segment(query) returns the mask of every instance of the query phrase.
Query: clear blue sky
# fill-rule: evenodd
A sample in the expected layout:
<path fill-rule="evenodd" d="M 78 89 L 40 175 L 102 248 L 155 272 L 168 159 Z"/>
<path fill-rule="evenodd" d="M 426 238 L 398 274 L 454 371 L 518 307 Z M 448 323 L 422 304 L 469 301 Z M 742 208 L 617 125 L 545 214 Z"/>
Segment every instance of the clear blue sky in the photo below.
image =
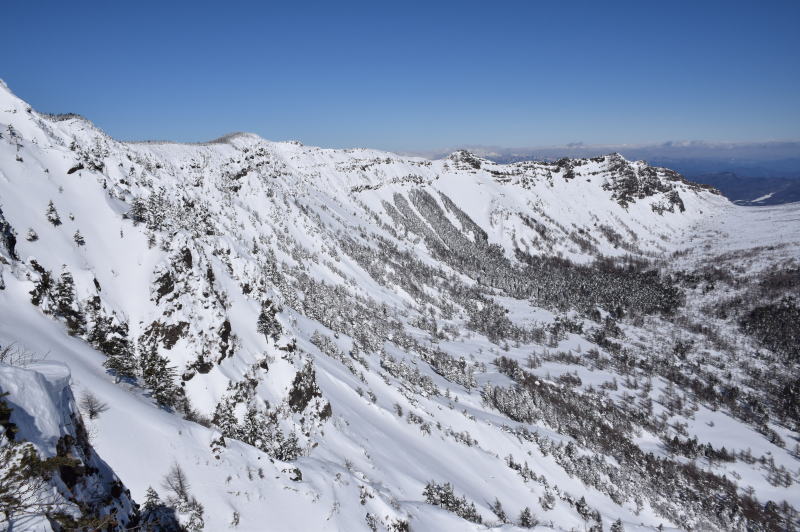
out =
<path fill-rule="evenodd" d="M 5 2 L 0 35 L 0 75 L 18 95 L 43 112 L 79 112 L 119 139 L 207 140 L 235 130 L 251 131 L 273 140 L 294 139 L 321 146 L 365 146 L 397 150 L 424 150 L 471 144 L 525 146 L 568 143 L 635 143 L 687 139 L 739 141 L 800 138 L 800 2 L 672 1 L 434 2 L 251 2 L 64 2 L 42 1 Z"/>

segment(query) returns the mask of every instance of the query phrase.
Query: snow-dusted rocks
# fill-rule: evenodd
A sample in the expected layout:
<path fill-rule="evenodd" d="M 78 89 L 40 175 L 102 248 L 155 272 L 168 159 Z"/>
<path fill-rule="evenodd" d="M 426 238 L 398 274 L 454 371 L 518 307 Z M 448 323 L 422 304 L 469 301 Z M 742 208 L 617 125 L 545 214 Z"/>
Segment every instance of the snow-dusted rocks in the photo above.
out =
<path fill-rule="evenodd" d="M 3 513 L 0 517 L 0 525 L 10 530 L 56 530 L 81 528 L 115 530 L 124 530 L 138 522 L 139 512 L 128 491 L 112 470 L 94 450 L 69 385 L 70 371 L 64 364 L 39 362 L 27 365 L 25 369 L 0 363 L 0 405 L 2 426 L 0 430 L 0 492 Z"/>

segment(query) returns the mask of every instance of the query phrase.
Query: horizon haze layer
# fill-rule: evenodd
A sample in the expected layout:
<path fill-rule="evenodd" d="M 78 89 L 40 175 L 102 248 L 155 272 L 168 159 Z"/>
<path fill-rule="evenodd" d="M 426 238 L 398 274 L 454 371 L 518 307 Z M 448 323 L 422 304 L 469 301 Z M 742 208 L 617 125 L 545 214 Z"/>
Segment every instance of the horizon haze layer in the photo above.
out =
<path fill-rule="evenodd" d="M 223 9 L 197 4 L 143 2 L 133 5 L 86 2 L 76 5 L 13 2 L 3 11 L 7 25 L 0 39 L 0 76 L 13 81 L 14 91 L 40 111 L 75 112 L 88 116 L 113 137 L 128 140 L 159 138 L 196 142 L 212 139 L 230 131 L 245 130 L 276 140 L 298 139 L 306 144 L 336 147 L 366 146 L 395 152 L 429 150 L 451 145 L 524 146 L 565 145 L 579 139 L 588 144 L 662 143 L 676 138 L 735 141 L 800 139 L 800 105 L 798 101 L 800 36 L 794 26 L 800 15 L 800 3 L 774 1 L 767 10 L 760 3 L 676 2 L 649 5 L 636 2 L 554 4 L 510 2 L 494 10 L 479 2 L 407 4 L 404 9 L 369 2 L 275 5 L 232 2 Z M 119 31 L 123 27 L 146 29 L 146 40 L 139 31 Z M 29 37 L 32 23 L 37 29 L 35 40 Z"/>

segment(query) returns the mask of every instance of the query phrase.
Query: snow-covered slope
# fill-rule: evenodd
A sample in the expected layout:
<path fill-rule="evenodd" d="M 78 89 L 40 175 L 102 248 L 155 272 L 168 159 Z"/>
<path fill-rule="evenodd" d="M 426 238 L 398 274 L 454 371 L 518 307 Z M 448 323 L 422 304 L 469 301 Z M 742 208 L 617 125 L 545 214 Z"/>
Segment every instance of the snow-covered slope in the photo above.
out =
<path fill-rule="evenodd" d="M 457 530 L 521 526 L 534 521 L 566 531 L 620 520 L 627 529 L 655 527 L 742 529 L 785 516 L 778 510 L 761 508 L 766 500 L 800 502 L 790 485 L 774 487 L 758 465 L 700 458 L 670 441 L 698 435 L 700 442 L 772 457 L 774 467 L 796 468 L 796 458 L 762 434 L 795 437 L 796 419 L 779 419 L 769 405 L 764 418 L 748 419 L 733 406 L 698 394 L 693 380 L 714 377 L 711 390 L 728 382 L 705 367 L 712 340 L 700 329 L 676 318 L 696 300 L 682 269 L 702 266 L 686 259 L 688 239 L 711 220 L 745 215 L 714 191 L 682 180 L 679 174 L 613 155 L 592 159 L 499 165 L 460 151 L 438 162 L 370 150 L 329 150 L 235 134 L 206 144 L 117 143 L 81 117 L 40 115 L 4 88 L 0 90 L 0 341 L 68 365 L 77 390 L 89 389 L 111 407 L 93 422 L 94 446 L 141 503 L 149 486 L 163 493 L 162 479 L 177 462 L 186 473 L 193 497 L 205 507 L 205 529 L 274 530 Z M 733 357 L 758 347 L 748 338 L 718 356 Z M 670 361 L 683 341 L 698 363 Z M 748 394 L 768 393 L 751 382 L 737 381 Z M 731 320 L 716 336 L 740 334 Z M 737 488 L 723 475 L 745 477 Z M 187 527 L 191 516 L 178 512 Z"/>

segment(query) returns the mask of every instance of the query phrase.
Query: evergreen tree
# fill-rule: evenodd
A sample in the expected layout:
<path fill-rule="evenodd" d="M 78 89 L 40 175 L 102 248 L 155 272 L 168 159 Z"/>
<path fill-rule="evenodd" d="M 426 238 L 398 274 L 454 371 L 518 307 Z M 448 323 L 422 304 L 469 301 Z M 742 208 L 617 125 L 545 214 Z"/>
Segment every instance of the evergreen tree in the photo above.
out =
<path fill-rule="evenodd" d="M 580 516 L 584 521 L 588 521 L 591 516 L 591 509 L 588 505 L 583 495 L 576 504 L 575 507 L 577 511 Z"/>
<path fill-rule="evenodd" d="M 145 497 L 143 508 L 144 511 L 147 512 L 151 511 L 160 506 L 162 503 L 158 494 L 151 485 L 149 486 L 146 492 Z"/>
<path fill-rule="evenodd" d="M 85 317 L 76 299 L 73 277 L 68 270 L 64 270 L 61 275 L 58 283 L 56 284 L 53 297 L 53 311 L 55 315 L 65 320 L 68 333 L 73 336 L 80 336 L 86 333 L 85 325 L 86 321 Z"/>
<path fill-rule="evenodd" d="M 146 221 L 147 209 L 144 201 L 139 198 L 134 198 L 131 203 L 131 207 L 128 213 L 128 215 L 135 225 L 137 225 Z"/>
<path fill-rule="evenodd" d="M 158 354 L 155 343 L 143 348 L 139 360 L 142 378 L 146 387 L 150 390 L 153 398 L 161 405 L 170 408 L 174 407 L 178 401 L 180 394 L 180 390 L 175 384 L 175 368 L 168 366 L 168 360 L 162 356 Z"/>
<path fill-rule="evenodd" d="M 277 445 L 273 444 L 275 448 L 274 455 L 278 460 L 287 461 L 292 461 L 297 459 L 300 455 L 302 450 L 299 444 L 299 440 L 294 432 L 290 432 L 288 436 L 284 437 L 283 433 L 279 428 L 274 434 L 274 439 L 277 443 Z"/>
<path fill-rule="evenodd" d="M 137 377 L 139 365 L 134 350 L 131 346 L 128 337 L 128 323 L 117 323 L 115 316 L 108 316 L 104 314 L 99 302 L 99 297 L 95 296 L 89 303 L 91 321 L 92 325 L 89 330 L 87 341 L 108 357 L 102 365 L 114 373 L 118 381 L 122 379 L 133 379 Z"/>
<path fill-rule="evenodd" d="M 281 324 L 277 321 L 276 316 L 278 310 L 272 302 L 268 300 L 262 306 L 257 323 L 257 331 L 265 336 L 267 340 L 272 339 L 273 341 L 277 341 L 282 331 Z"/>
<path fill-rule="evenodd" d="M 312 362 L 307 362 L 301 370 L 297 372 L 291 388 L 288 395 L 288 404 L 294 412 L 302 412 L 314 397 L 321 397 L 322 395 L 316 382 L 315 370 Z"/>
<path fill-rule="evenodd" d="M 215 426 L 217 426 L 225 437 L 237 437 L 240 430 L 234 410 L 235 404 L 224 398 L 217 404 L 212 421 Z"/>
<path fill-rule="evenodd" d="M 148 487 L 146 492 L 144 504 L 142 510 L 140 525 L 142 531 L 160 530 L 174 532 L 182 530 L 175 514 L 175 510 L 166 506 L 161 500 L 158 494 L 152 487 Z"/>
<path fill-rule="evenodd" d="M 204 507 L 197 500 L 192 497 L 188 504 L 188 517 L 186 525 L 186 529 L 190 532 L 196 532 L 202 530 L 204 527 Z"/>
<path fill-rule="evenodd" d="M 105 368 L 113 372 L 118 382 L 123 379 L 127 379 L 132 380 L 137 378 L 139 364 L 136 357 L 132 350 L 127 350 L 109 355 L 103 364 Z"/>
<path fill-rule="evenodd" d="M 624 532 L 624 527 L 622 523 L 621 519 L 618 518 L 611 526 L 610 531 L 613 532 Z"/>
<path fill-rule="evenodd" d="M 158 231 L 162 230 L 170 212 L 171 206 L 166 196 L 166 190 L 161 186 L 158 191 L 151 193 L 147 200 L 146 213 L 147 228 L 153 231 Z"/>
<path fill-rule="evenodd" d="M 494 504 L 490 507 L 494 514 L 495 513 L 502 523 L 507 523 L 508 519 L 506 514 L 502 506 L 502 503 L 496 498 Z"/>
<path fill-rule="evenodd" d="M 482 517 L 478 512 L 473 502 L 468 501 L 464 496 L 460 497 L 456 496 L 451 483 L 446 483 L 441 485 L 434 482 L 429 482 L 424 489 L 423 494 L 427 503 L 439 506 L 469 521 L 476 523 L 482 523 Z"/>
<path fill-rule="evenodd" d="M 251 403 L 248 407 L 240 429 L 240 436 L 242 440 L 266 452 L 266 440 L 265 429 L 268 423 L 263 413 L 256 407 L 255 403 Z"/>
<path fill-rule="evenodd" d="M 58 226 L 62 223 L 59 215 L 52 201 L 50 199 L 46 213 L 46 216 L 49 222 L 54 226 Z"/>
<path fill-rule="evenodd" d="M 74 234 L 73 235 L 73 239 L 78 246 L 84 246 L 85 244 L 85 240 L 79 230 L 76 230 Z"/>
<path fill-rule="evenodd" d="M 31 303 L 36 306 L 41 306 L 46 313 L 51 311 L 49 308 L 52 301 L 53 281 L 51 273 L 43 268 L 35 261 L 31 261 L 31 266 L 39 274 L 39 279 L 34 281 L 34 287 L 29 293 L 31 296 Z"/>
<path fill-rule="evenodd" d="M 525 528 L 532 528 L 536 526 L 537 522 L 533 515 L 529 507 L 526 506 L 521 512 L 519 518 L 519 526 Z"/>
<path fill-rule="evenodd" d="M 115 317 L 106 317 L 104 321 L 105 328 L 103 337 L 98 339 L 98 347 L 105 353 L 110 356 L 114 355 L 125 356 L 132 356 L 130 342 L 128 336 L 128 324 L 118 322 Z"/>

